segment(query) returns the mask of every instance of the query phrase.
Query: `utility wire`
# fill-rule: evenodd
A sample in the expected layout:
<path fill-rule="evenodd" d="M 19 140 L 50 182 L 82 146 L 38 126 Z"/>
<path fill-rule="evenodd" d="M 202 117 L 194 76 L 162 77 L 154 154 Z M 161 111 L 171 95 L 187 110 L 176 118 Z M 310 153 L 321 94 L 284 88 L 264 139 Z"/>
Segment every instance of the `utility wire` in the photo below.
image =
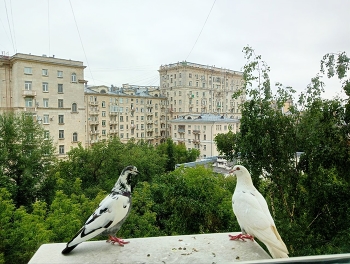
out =
<path fill-rule="evenodd" d="M 47 1 L 48 7 L 48 19 L 47 17 L 48 21 L 48 37 L 49 53 L 49 58 L 51 53 L 50 50 L 50 7 L 49 0 Z"/>
<path fill-rule="evenodd" d="M 69 0 L 69 1 L 71 8 L 72 13 L 74 18 L 75 24 L 77 29 L 81 44 L 84 54 L 86 62 L 90 72 L 91 77 L 93 81 L 94 82 L 95 82 L 92 74 L 91 68 L 90 68 L 88 60 L 86 54 L 82 40 L 79 29 L 77 23 L 74 12 L 71 2 L 71 0 Z"/>
<path fill-rule="evenodd" d="M 205 21 L 203 26 L 193 46 L 191 50 L 186 58 L 186 62 L 188 58 L 192 52 L 202 32 L 211 13 L 212 10 L 215 4 L 216 0 L 214 0 L 214 2 Z"/>
<path fill-rule="evenodd" d="M 12 34 L 11 26 L 9 20 L 8 12 L 7 7 L 6 0 L 4 0 L 5 7 L 6 11 L 8 26 L 9 26 L 9 30 L 11 38 L 12 45 L 14 50 L 14 53 L 16 53 L 16 50 Z"/>
<path fill-rule="evenodd" d="M 12 22 L 12 27 L 14 39 L 15 50 L 16 48 L 15 52 L 17 53 L 17 50 L 16 37 L 14 23 L 14 21 L 12 11 L 12 1 L 10 0 L 10 6 Z"/>

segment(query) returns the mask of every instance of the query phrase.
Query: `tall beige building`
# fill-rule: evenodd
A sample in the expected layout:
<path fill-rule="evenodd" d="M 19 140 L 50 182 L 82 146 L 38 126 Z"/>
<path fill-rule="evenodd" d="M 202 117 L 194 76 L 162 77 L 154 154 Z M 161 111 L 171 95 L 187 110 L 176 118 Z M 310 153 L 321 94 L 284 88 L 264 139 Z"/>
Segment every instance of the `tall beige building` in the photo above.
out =
<path fill-rule="evenodd" d="M 125 84 L 121 88 L 115 87 L 100 86 L 88 87 L 85 90 L 85 100 L 87 104 L 86 110 L 87 134 L 87 146 L 100 141 L 115 136 L 119 137 L 121 141 L 125 143 L 131 139 L 140 140 L 144 140 L 152 144 L 156 145 L 162 142 L 167 136 L 166 131 L 167 123 L 165 107 L 166 103 L 166 98 L 160 95 L 159 86 L 140 86 Z"/>
<path fill-rule="evenodd" d="M 79 141 L 85 146 L 85 114 L 84 91 L 84 66 L 82 62 L 78 61 L 68 60 L 44 56 L 38 56 L 18 53 L 12 56 L 0 56 L 0 112 L 11 111 L 32 114 L 36 121 L 40 123 L 46 132 L 46 137 L 52 137 L 57 149 L 57 154 L 63 156 L 69 151 L 71 147 L 76 147 Z"/>
<path fill-rule="evenodd" d="M 219 68 L 214 66 L 208 66 L 184 61 L 160 66 L 159 70 L 160 78 L 160 85 L 161 95 L 168 97 L 168 110 L 170 115 L 170 119 L 176 118 L 188 114 L 196 114 L 211 113 L 223 115 L 226 117 L 240 118 L 241 114 L 238 106 L 245 100 L 245 94 L 241 95 L 238 99 L 232 99 L 233 93 L 242 87 L 242 72 Z"/>

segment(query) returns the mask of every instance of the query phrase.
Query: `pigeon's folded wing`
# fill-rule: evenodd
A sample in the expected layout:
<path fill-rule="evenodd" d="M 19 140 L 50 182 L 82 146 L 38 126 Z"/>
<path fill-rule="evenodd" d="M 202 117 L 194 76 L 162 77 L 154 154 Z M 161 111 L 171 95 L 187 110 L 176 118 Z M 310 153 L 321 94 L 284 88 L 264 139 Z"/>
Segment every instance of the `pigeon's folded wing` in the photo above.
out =
<path fill-rule="evenodd" d="M 68 246 L 72 246 L 78 244 L 94 237 L 98 235 L 108 228 L 116 224 L 123 219 L 126 215 L 128 211 L 130 205 L 128 202 L 129 198 L 122 195 L 108 195 L 100 204 L 98 208 L 95 211 L 88 219 L 83 227 L 69 243 L 68 241 Z"/>

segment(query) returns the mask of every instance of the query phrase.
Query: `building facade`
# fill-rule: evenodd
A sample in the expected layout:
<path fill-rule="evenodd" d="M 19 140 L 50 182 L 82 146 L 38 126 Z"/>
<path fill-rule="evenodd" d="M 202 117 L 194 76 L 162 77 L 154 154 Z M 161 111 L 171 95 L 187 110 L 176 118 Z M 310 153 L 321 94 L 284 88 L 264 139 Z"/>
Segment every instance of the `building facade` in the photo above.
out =
<path fill-rule="evenodd" d="M 238 119 L 222 116 L 224 115 L 204 114 L 202 115 L 186 115 L 179 118 L 170 120 L 172 135 L 171 133 L 171 138 L 178 144 L 184 144 L 187 149 L 195 148 L 200 150 L 200 158 L 205 158 L 219 155 L 216 145 L 214 141 L 215 136 L 220 133 L 226 133 L 230 130 L 235 133 L 239 131 L 240 123 Z"/>
<path fill-rule="evenodd" d="M 55 58 L 53 57 L 29 55 L 17 53 L 13 56 L 0 56 L 0 77 L 2 81 L 0 83 L 0 112 L 24 112 L 32 115 L 37 122 L 41 124 L 46 132 L 46 136 L 52 138 L 57 150 L 57 155 L 65 155 L 70 148 L 77 146 L 79 142 L 85 145 L 85 114 L 84 91 L 84 66 L 82 62 Z"/>
<path fill-rule="evenodd" d="M 232 99 L 233 93 L 242 88 L 242 72 L 219 68 L 212 66 L 208 66 L 184 61 L 176 63 L 160 66 L 159 70 L 160 78 L 160 85 L 161 95 L 168 97 L 168 111 L 171 119 L 179 117 L 188 114 L 199 114 L 210 113 L 224 115 L 225 117 L 240 118 L 241 114 L 239 107 L 245 99 L 245 93 L 236 99 Z"/>
<path fill-rule="evenodd" d="M 87 104 L 86 108 L 87 138 L 87 145 L 116 136 L 124 143 L 131 139 L 140 140 L 144 140 L 152 144 L 156 145 L 164 141 L 167 136 L 166 132 L 167 122 L 166 111 L 165 113 L 166 98 L 160 95 L 159 87 L 155 86 L 138 86 L 125 84 L 122 88 L 102 86 L 88 87 L 85 90 L 85 100 Z"/>

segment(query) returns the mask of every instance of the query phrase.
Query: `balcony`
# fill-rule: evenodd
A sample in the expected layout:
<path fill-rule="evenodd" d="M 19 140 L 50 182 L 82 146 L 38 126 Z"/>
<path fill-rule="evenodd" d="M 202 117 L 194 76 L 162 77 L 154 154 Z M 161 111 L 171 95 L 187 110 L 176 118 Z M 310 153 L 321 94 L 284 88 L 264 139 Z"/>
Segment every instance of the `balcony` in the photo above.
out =
<path fill-rule="evenodd" d="M 149 124 L 153 124 L 155 122 L 152 120 L 147 120 L 146 123 Z"/>
<path fill-rule="evenodd" d="M 146 131 L 149 132 L 153 132 L 153 128 L 146 128 Z"/>
<path fill-rule="evenodd" d="M 193 134 L 200 134 L 200 130 L 193 130 L 193 132 L 192 130 Z"/>
<path fill-rule="evenodd" d="M 147 116 L 153 116 L 153 113 L 151 112 L 147 112 Z"/>
<path fill-rule="evenodd" d="M 37 108 L 35 107 L 24 107 L 23 110 L 24 112 L 31 113 L 37 112 Z"/>
<path fill-rule="evenodd" d="M 89 112 L 89 115 L 95 116 L 100 114 L 99 113 L 98 110 L 93 110 Z"/>
<path fill-rule="evenodd" d="M 110 130 L 109 129 L 109 134 L 117 134 L 118 132 L 118 130 L 114 129 Z"/>
<path fill-rule="evenodd" d="M 109 112 L 109 115 L 112 116 L 117 116 L 118 114 L 118 112 Z"/>
<path fill-rule="evenodd" d="M 193 142 L 195 144 L 199 144 L 200 142 L 200 140 L 198 139 L 193 139 L 192 143 Z"/>
<path fill-rule="evenodd" d="M 89 123 L 89 125 L 98 125 L 99 123 L 98 119 L 97 121 L 95 120 L 90 120 Z"/>
<path fill-rule="evenodd" d="M 98 101 L 89 101 L 89 105 L 92 106 L 98 106 Z"/>
<path fill-rule="evenodd" d="M 185 129 L 178 129 L 178 133 L 185 133 Z"/>
<path fill-rule="evenodd" d="M 131 129 L 135 129 L 135 124 L 131 124 L 130 127 Z"/>
<path fill-rule="evenodd" d="M 97 130 L 90 130 L 90 135 L 94 135 L 99 134 L 99 131 Z"/>
<path fill-rule="evenodd" d="M 22 90 L 22 96 L 25 97 L 35 97 L 37 94 L 35 90 Z"/>
<path fill-rule="evenodd" d="M 109 124 L 112 125 L 118 124 L 118 121 L 114 120 L 113 121 L 109 121 Z"/>
<path fill-rule="evenodd" d="M 178 143 L 181 144 L 185 144 L 185 139 L 183 138 L 179 138 L 181 139 L 177 139 Z"/>

